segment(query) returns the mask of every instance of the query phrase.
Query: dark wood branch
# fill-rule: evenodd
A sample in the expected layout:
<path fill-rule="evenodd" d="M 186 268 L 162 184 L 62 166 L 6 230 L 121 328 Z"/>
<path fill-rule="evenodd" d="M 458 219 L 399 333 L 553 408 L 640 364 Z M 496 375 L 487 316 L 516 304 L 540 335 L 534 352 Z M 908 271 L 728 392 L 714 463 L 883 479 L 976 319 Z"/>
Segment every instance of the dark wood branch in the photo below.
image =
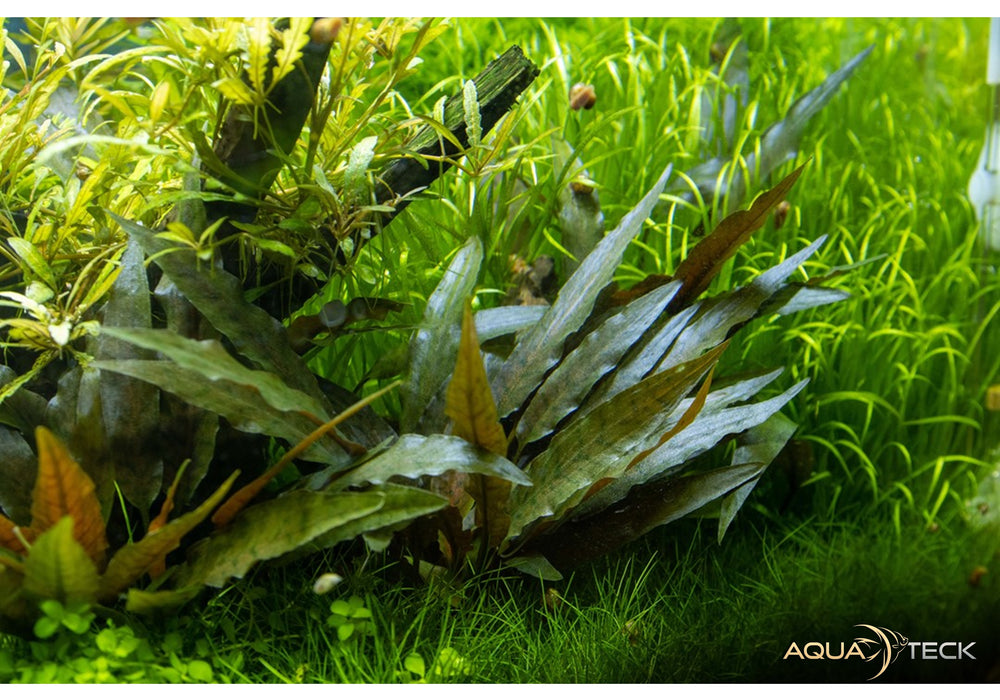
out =
<path fill-rule="evenodd" d="M 380 204 L 395 203 L 394 211 L 381 213 L 375 223 L 375 229 L 383 228 L 410 203 L 410 199 L 399 199 L 402 195 L 426 188 L 451 167 L 450 161 L 469 147 L 464 114 L 463 95 L 460 91 L 451 97 L 444 106 L 444 124 L 461 144 L 461 149 L 429 126 L 418 132 L 408 144 L 406 149 L 417 155 L 433 158 L 426 167 L 417 157 L 404 158 L 394 161 L 379 175 L 374 198 Z M 539 69 L 525 56 L 519 47 L 513 46 L 487 66 L 473 81 L 476 86 L 481 115 L 481 129 L 484 136 L 492 129 L 502 116 L 512 108 L 518 97 L 538 75 Z"/>
<path fill-rule="evenodd" d="M 376 213 L 368 223 L 372 236 L 386 227 L 412 200 L 403 195 L 426 188 L 451 167 L 451 160 L 459 157 L 468 148 L 462 91 L 447 100 L 444 109 L 444 123 L 461 146 L 443 137 L 429 125 L 420 131 L 407 143 L 406 150 L 413 155 L 392 161 L 378 176 L 374 197 L 379 204 L 392 204 L 394 211 Z M 214 146 L 215 155 L 225 171 L 215 175 L 231 187 L 245 194 L 260 197 L 271 185 L 282 163 L 259 133 L 255 137 L 249 115 L 236 111 L 227 119 Z M 311 43 L 306 48 L 300 66 L 282 81 L 272 94 L 268 116 L 279 151 L 287 153 L 303 127 L 330 47 Z M 483 137 L 491 130 L 540 71 L 515 45 L 492 62 L 474 80 L 481 112 L 480 123 Z M 277 319 L 302 306 L 319 289 L 315 280 L 299 274 L 288 280 L 286 271 L 276 267 L 257 268 L 252 261 L 245 277 L 268 289 L 254 302 Z M 256 208 L 251 205 L 209 201 L 206 205 L 209 222 L 226 215 L 231 221 L 251 222 L 256 215 Z M 239 246 L 233 243 L 223 253 L 224 268 L 235 274 L 239 274 Z M 359 231 L 354 236 L 355 252 L 366 242 Z M 418 156 L 431 158 L 426 167 Z"/>

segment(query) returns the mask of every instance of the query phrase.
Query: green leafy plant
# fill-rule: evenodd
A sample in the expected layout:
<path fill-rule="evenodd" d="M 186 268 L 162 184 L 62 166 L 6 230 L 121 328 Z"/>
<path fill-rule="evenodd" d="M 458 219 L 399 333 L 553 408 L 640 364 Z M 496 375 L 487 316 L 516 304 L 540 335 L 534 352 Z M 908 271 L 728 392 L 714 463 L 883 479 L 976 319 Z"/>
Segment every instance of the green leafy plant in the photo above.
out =
<path fill-rule="evenodd" d="M 195 649 L 186 660 L 182 660 L 183 642 L 176 633 L 167 634 L 156 647 L 128 626 L 117 626 L 109 621 L 102 629 L 95 629 L 92 623 L 94 616 L 85 604 L 76 604 L 64 610 L 56 601 L 47 601 L 41 605 L 46 614 L 35 624 L 52 630 L 44 636 L 45 642 L 21 642 L 28 650 L 0 649 L 0 682 L 9 683 L 211 683 L 226 679 Z"/>
<path fill-rule="evenodd" d="M 183 602 L 204 584 L 219 586 L 256 563 L 365 535 L 383 546 L 393 530 L 444 505 L 444 499 L 400 482 L 361 489 L 330 477 L 377 453 L 395 431 L 366 406 L 392 387 L 361 400 L 328 381 L 320 383 L 301 356 L 318 332 L 338 333 L 344 324 L 381 318 L 403 305 L 383 298 L 328 301 L 316 324 L 303 313 L 291 339 L 282 322 L 333 275 L 348 270 L 355 253 L 422 189 L 461 157 L 471 137 L 483 149 L 486 136 L 537 72 L 516 48 L 469 83 L 479 92 L 472 102 L 458 94 L 432 118 L 401 117 L 388 98 L 418 64 L 417 53 L 447 26 L 436 21 L 260 20 L 159 21 L 122 45 L 108 22 L 26 21 L 16 42 L 4 35 L 4 45 L 22 69 L 22 91 L 3 108 L 36 120 L 47 90 L 66 89 L 83 110 L 63 116 L 79 137 L 55 140 L 22 168 L 24 177 L 57 189 L 59 176 L 78 189 L 53 191 L 55 206 L 23 217 L 24 203 L 16 199 L 8 256 L 16 291 L 2 292 L 11 314 L 0 320 L 14 367 L 3 367 L 0 485 L 4 620 L 20 630 L 36 616 L 34 601 L 112 603 L 129 587 L 127 609 L 142 612 Z M 306 472 L 326 466 L 325 483 L 295 483 L 278 498 L 263 499 L 265 488 L 294 462 Z M 201 540 L 181 567 L 168 567 L 167 556 L 215 507 L 213 536 Z M 507 473 L 457 439 L 443 451 L 495 476 Z M 58 492 L 79 494 L 40 517 L 37 510 Z M 49 175 L 65 157 L 88 170 Z M 18 52 L 29 42 L 41 62 L 33 70 Z M 108 43 L 110 55 L 89 55 L 95 41 Z M 171 520 L 170 513 L 193 502 L 202 504 Z M 148 575 L 156 582 L 146 590 L 133 587 Z M 125 166 L 139 152 L 139 172 Z"/>
<path fill-rule="evenodd" d="M 654 187 L 580 265 L 542 316 L 516 309 L 501 310 L 523 324 L 508 358 L 482 357 L 474 319 L 466 304 L 476 280 L 482 253 L 479 241 L 472 238 L 455 259 L 428 305 L 423 325 L 413 338 L 400 441 L 385 454 L 405 463 L 414 451 L 407 430 L 450 432 L 516 465 L 531 482 L 499 481 L 489 475 L 450 474 L 428 480 L 427 487 L 449 497 L 449 508 L 411 528 L 418 552 L 434 552 L 435 562 L 459 568 L 469 559 L 481 565 L 497 554 L 509 564 L 547 578 L 559 578 L 559 570 L 613 550 L 656 527 L 692 513 L 716 512 L 720 539 L 764 471 L 796 429 L 777 412 L 805 386 L 803 381 L 773 398 L 752 400 L 781 370 L 718 381 L 712 374 L 733 333 L 758 315 L 789 312 L 843 299 L 844 293 L 785 281 L 826 239 L 821 238 L 743 287 L 708 299 L 698 299 L 728 258 L 758 229 L 800 176 L 800 167 L 750 206 L 723 219 L 713 232 L 692 249 L 670 280 L 656 275 L 623 292 L 610 283 L 626 246 L 639 232 L 669 178 L 669 167 Z M 728 466 L 718 466 L 719 451 L 709 452 L 728 435 L 739 436 Z M 369 465 L 360 465 L 351 477 L 360 482 L 367 478 Z M 491 334 L 489 317 L 481 325 Z"/>
<path fill-rule="evenodd" d="M 332 602 L 329 609 L 330 614 L 326 621 L 327 625 L 336 630 L 338 641 L 344 642 L 366 636 L 372 633 L 371 611 L 363 605 L 364 601 L 359 596 L 353 596 L 348 599 L 339 599 Z"/>
<path fill-rule="evenodd" d="M 473 672 L 472 664 L 451 647 L 443 647 L 437 653 L 429 669 L 423 657 L 417 653 L 411 653 L 402 660 L 403 670 L 397 672 L 397 677 L 404 682 L 415 683 L 439 683 L 457 680 L 470 676 Z"/>

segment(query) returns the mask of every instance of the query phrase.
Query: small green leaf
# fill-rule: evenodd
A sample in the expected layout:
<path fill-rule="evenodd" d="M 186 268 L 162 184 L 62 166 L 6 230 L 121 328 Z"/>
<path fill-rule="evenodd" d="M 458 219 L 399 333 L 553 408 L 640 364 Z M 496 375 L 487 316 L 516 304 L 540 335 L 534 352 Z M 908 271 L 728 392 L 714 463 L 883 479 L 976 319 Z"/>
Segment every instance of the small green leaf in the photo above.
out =
<path fill-rule="evenodd" d="M 423 678 L 426 673 L 426 667 L 423 659 L 419 654 L 413 653 L 406 656 L 403 662 L 404 668 L 419 678 Z"/>
<path fill-rule="evenodd" d="M 50 617 L 41 617 L 35 622 L 33 630 L 36 637 L 40 639 L 46 639 L 52 636 L 59 630 L 61 625 L 59 620 L 54 619 Z"/>
<path fill-rule="evenodd" d="M 205 661 L 196 659 L 188 662 L 187 675 L 193 679 L 200 682 L 209 683 L 213 682 L 214 675 L 211 665 Z"/>
<path fill-rule="evenodd" d="M 337 628 L 337 632 L 338 638 L 341 642 L 346 641 L 352 636 L 355 630 L 355 624 L 348 622 L 341 625 Z"/>
<path fill-rule="evenodd" d="M 64 602 L 96 602 L 99 582 L 97 568 L 85 549 L 73 537 L 73 517 L 65 516 L 38 537 L 24 560 L 24 592 L 30 596 L 40 599 L 54 599 Z"/>

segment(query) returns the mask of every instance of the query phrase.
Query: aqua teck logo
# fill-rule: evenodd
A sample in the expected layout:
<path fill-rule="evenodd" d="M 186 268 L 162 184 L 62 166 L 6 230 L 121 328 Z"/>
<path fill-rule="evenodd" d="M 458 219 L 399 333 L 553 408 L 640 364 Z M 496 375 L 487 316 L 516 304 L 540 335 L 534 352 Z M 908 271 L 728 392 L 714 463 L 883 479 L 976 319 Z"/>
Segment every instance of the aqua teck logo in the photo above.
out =
<path fill-rule="evenodd" d="M 804 661 L 842 661 L 857 659 L 873 665 L 878 670 L 867 680 L 873 680 L 884 674 L 887 669 L 901 658 L 911 661 L 935 661 L 944 660 L 953 661 L 976 660 L 971 650 L 976 642 L 932 642 L 910 641 L 905 635 L 887 628 L 862 623 L 854 626 L 862 630 L 852 643 L 811 641 L 800 644 L 794 641 L 785 652 L 783 660 L 796 659 Z"/>

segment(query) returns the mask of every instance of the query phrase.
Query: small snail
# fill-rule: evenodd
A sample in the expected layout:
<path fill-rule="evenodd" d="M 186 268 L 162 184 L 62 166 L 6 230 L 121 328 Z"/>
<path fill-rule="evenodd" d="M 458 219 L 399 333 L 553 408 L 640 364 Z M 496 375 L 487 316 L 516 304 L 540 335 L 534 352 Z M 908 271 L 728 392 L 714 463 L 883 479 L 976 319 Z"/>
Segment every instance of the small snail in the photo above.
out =
<path fill-rule="evenodd" d="M 596 102 L 597 96 L 593 85 L 578 83 L 571 88 L 569 95 L 569 105 L 571 110 L 576 111 L 583 109 L 592 109 Z"/>

